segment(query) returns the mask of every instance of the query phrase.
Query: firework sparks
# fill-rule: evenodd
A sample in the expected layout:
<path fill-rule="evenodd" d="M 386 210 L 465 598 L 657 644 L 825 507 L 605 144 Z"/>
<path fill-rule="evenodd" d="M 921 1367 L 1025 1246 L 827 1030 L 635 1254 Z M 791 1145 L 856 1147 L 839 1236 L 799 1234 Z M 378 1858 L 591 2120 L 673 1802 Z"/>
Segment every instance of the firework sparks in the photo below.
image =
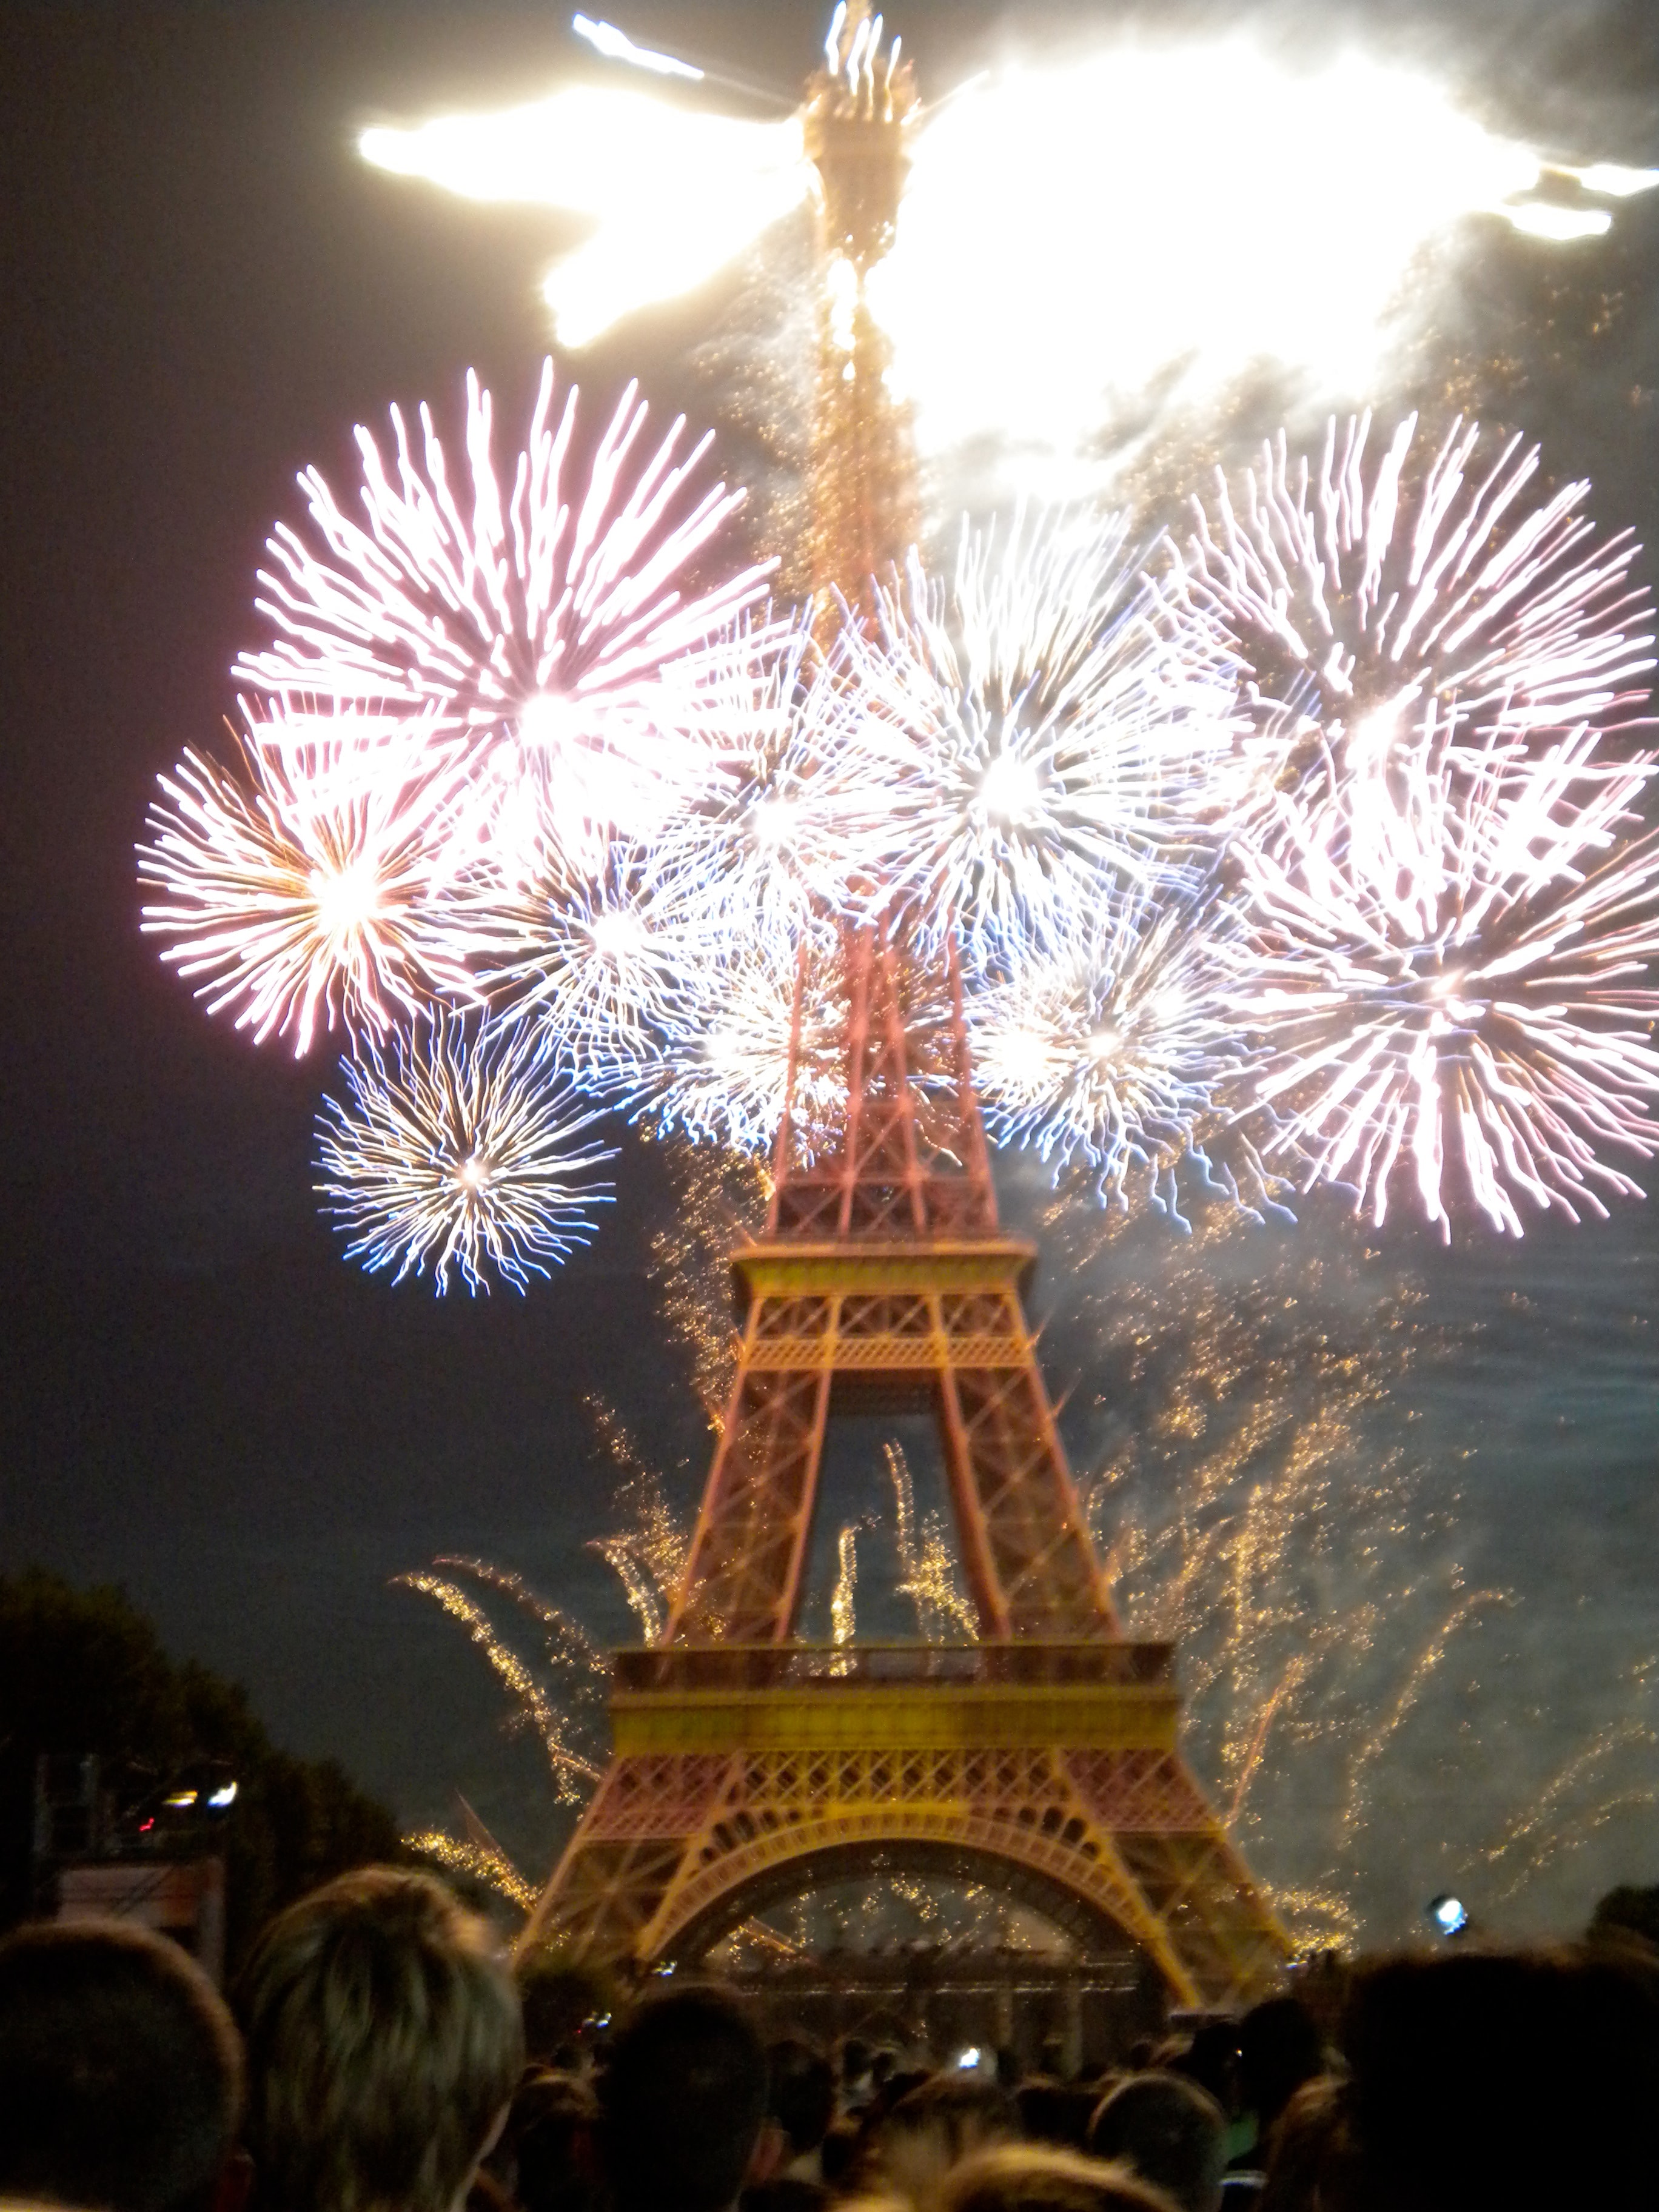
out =
<path fill-rule="evenodd" d="M 1413 475 L 1415 416 L 1403 421 L 1367 481 L 1368 416 L 1328 428 L 1318 470 L 1289 459 L 1283 434 L 1244 477 L 1242 514 L 1219 479 L 1213 520 L 1200 501 L 1183 568 L 1194 601 L 1225 623 L 1250 664 L 1259 697 L 1301 707 L 1300 716 L 1274 716 L 1274 732 L 1300 766 L 1364 774 L 1400 749 L 1430 744 L 1454 756 L 1505 740 L 1522 747 L 1590 725 L 1607 731 L 1632 722 L 1647 702 L 1642 681 L 1653 667 L 1650 604 L 1629 574 L 1637 548 L 1628 532 L 1600 544 L 1583 512 L 1588 483 L 1571 483 L 1540 507 L 1525 503 L 1540 459 L 1515 438 L 1478 470 L 1479 426 L 1454 423 L 1426 470 Z M 1285 770 L 1269 746 L 1263 781 Z"/>
<path fill-rule="evenodd" d="M 1641 1186 L 1601 1156 L 1610 1145 L 1638 1159 L 1659 1152 L 1659 1055 L 1650 1038 L 1659 994 L 1643 981 L 1659 951 L 1659 838 L 1622 839 L 1652 773 L 1645 762 L 1595 765 L 1596 733 L 1588 731 L 1519 768 L 1497 746 L 1480 772 L 1459 775 L 1423 741 L 1408 755 L 1396 744 L 1386 771 L 1351 776 L 1328 804 L 1279 797 L 1272 836 L 1243 854 L 1261 925 L 1264 957 L 1240 987 L 1236 1011 L 1267 1038 L 1273 1057 L 1245 1090 L 1279 1117 L 1263 1156 L 1299 1149 L 1308 1163 L 1300 1180 L 1340 1182 L 1381 1223 L 1397 1169 L 1413 1182 L 1425 1217 L 1450 1236 L 1448 1195 L 1466 1195 L 1497 1230 L 1522 1234 L 1517 1196 L 1577 1220 L 1583 1208 L 1606 1218 L 1601 1192 L 1640 1197 Z"/>
<path fill-rule="evenodd" d="M 714 969 L 726 941 L 714 915 L 684 878 L 665 875 L 642 847 L 613 845 L 596 878 L 556 872 L 483 907 L 463 929 L 480 980 L 497 1003 L 510 1003 L 516 1016 L 531 1018 L 550 1062 L 594 1097 L 624 1100 L 653 1078 L 657 1034 L 678 1004 L 687 978 Z"/>
<path fill-rule="evenodd" d="M 927 1642 L 942 1641 L 952 1633 L 972 1640 L 978 1633 L 977 1616 L 960 1587 L 957 1568 L 942 1516 L 933 1510 L 917 1519 L 913 1480 L 904 1450 L 895 1442 L 883 1446 L 883 1457 L 894 1498 L 894 1535 L 900 1571 L 896 1590 L 915 1607 L 918 1632 Z"/>
<path fill-rule="evenodd" d="M 1002 441 L 1024 477 L 1072 483 L 1104 419 L 1210 398 L 1266 360 L 1302 371 L 1316 389 L 1359 391 L 1374 382 L 1398 327 L 1397 300 L 1407 274 L 1469 214 L 1496 215 L 1535 239 L 1562 243 L 1607 230 L 1608 207 L 1565 206 L 1537 193 L 1547 167 L 1536 150 L 1482 129 L 1429 77 L 1352 52 L 1322 68 L 1291 67 L 1238 37 L 1113 43 L 1044 65 L 1015 64 L 982 74 L 907 128 L 908 171 L 895 249 L 872 273 L 870 302 L 893 342 L 896 386 L 915 407 L 920 444 L 931 455 Z M 573 86 L 514 110 L 366 131 L 359 144 L 370 162 L 475 198 L 553 204 L 590 219 L 594 233 L 553 269 L 545 288 L 562 344 L 586 345 L 627 313 L 702 284 L 810 200 L 814 184 L 799 112 L 782 122 L 737 121 L 625 88 Z M 1589 195 L 1613 201 L 1652 186 L 1656 173 L 1594 164 L 1568 172 Z M 1090 283 L 1077 281 L 1077 239 L 1087 231 L 1099 255 Z M 1017 301 L 986 342 L 986 301 Z"/>
<path fill-rule="evenodd" d="M 138 848 L 139 880 L 165 895 L 143 908 L 142 929 L 167 939 L 161 957 L 198 984 L 211 1013 L 234 1006 L 237 1026 L 251 1028 L 257 1042 L 291 1033 L 297 1056 L 307 1052 L 319 1026 L 374 1032 L 417 1012 L 435 991 L 467 988 L 464 973 L 447 946 L 441 905 L 448 842 L 461 793 L 453 750 L 432 744 L 428 722 L 406 732 L 374 715 L 311 714 L 293 724 L 252 720 L 236 743 L 234 768 L 189 751 L 149 811 L 150 842 Z"/>
<path fill-rule="evenodd" d="M 668 1504 L 659 1474 L 643 1458 L 625 1424 L 605 1401 L 592 1397 L 584 1401 L 607 1455 L 620 1475 L 615 1502 L 623 1518 L 622 1528 L 590 1545 L 619 1577 L 646 1644 L 658 1641 L 673 1596 L 683 1580 L 690 1549 L 690 1535 Z"/>
<path fill-rule="evenodd" d="M 836 1125 L 846 1097 L 846 1008 L 842 994 L 838 943 L 800 950 L 781 931 L 763 930 L 735 940 L 725 964 L 695 976 L 665 1027 L 661 1078 L 651 1109 L 659 1128 L 763 1157 L 770 1152 L 787 1097 L 798 1141 L 806 1148 Z M 800 1002 L 800 1034 L 793 1062 L 794 1090 L 789 1094 L 797 994 Z"/>
<path fill-rule="evenodd" d="M 522 1029 L 483 1024 L 473 1034 L 463 1022 L 439 1012 L 416 1034 L 398 1033 L 389 1060 L 371 1045 L 364 1060 L 343 1061 L 350 1099 L 325 1098 L 319 1122 L 319 1190 L 331 1202 L 326 1210 L 352 1239 L 346 1250 L 373 1273 L 396 1266 L 395 1280 L 432 1268 L 434 1291 L 445 1293 L 453 1266 L 471 1291 L 487 1288 L 490 1271 L 522 1291 L 530 1272 L 541 1274 L 592 1235 L 588 1208 L 609 1200 L 609 1187 L 592 1180 L 592 1170 L 616 1153 L 580 1139 L 598 1115 L 578 1109 L 567 1088 L 547 1073 L 532 1038 Z"/>
<path fill-rule="evenodd" d="M 964 531 L 949 595 L 913 561 L 905 580 L 878 592 L 878 640 L 849 625 L 842 646 L 855 706 L 849 714 L 845 773 L 878 901 L 909 909 L 925 941 L 954 927 L 971 948 L 998 929 L 1049 939 L 1076 926 L 1117 878 L 1146 882 L 1158 849 L 1193 830 L 1192 807 L 1216 804 L 1214 787 L 1200 798 L 1200 778 L 1227 769 L 1232 758 L 1235 684 L 1231 667 L 1202 621 L 1174 629 L 1124 554 L 1125 525 L 1060 516 L 1042 523 L 1018 518 L 1004 538 Z"/>
<path fill-rule="evenodd" d="M 440 1829 L 413 1832 L 403 1839 L 407 1849 L 434 1862 L 441 1870 L 483 1885 L 527 1917 L 536 1900 L 537 1890 L 517 1869 L 499 1845 L 458 1838 Z"/>
<path fill-rule="evenodd" d="M 392 1587 L 405 1588 L 432 1599 L 453 1619 L 459 1621 L 514 1698 L 518 1715 L 537 1732 L 546 1752 L 559 1801 L 570 1805 L 584 1802 L 584 1785 L 590 1787 L 599 1779 L 599 1767 L 568 1742 L 568 1721 L 519 1655 L 500 1638 L 483 1608 L 452 1579 L 423 1572 L 396 1577 Z"/>
<path fill-rule="evenodd" d="M 580 489 L 568 483 L 577 394 L 571 391 L 555 423 L 553 364 L 548 362 L 510 492 L 504 492 L 491 456 L 491 398 L 469 371 L 465 438 L 471 488 L 456 488 L 429 410 L 421 408 L 421 453 L 395 407 L 392 466 L 368 430 L 359 428 L 366 524 L 351 520 L 315 468 L 301 476 L 312 519 L 312 537 L 281 523 L 268 543 L 274 566 L 259 574 L 275 641 L 237 662 L 237 675 L 277 699 L 313 695 L 426 716 L 440 732 L 461 732 L 481 755 L 507 750 L 494 781 L 508 795 L 527 777 L 544 801 L 545 831 L 573 860 L 588 857 L 617 825 L 641 835 L 671 806 L 677 773 L 701 774 L 683 735 L 736 637 L 748 649 L 757 633 L 731 628 L 730 616 L 763 594 L 766 568 L 750 568 L 701 594 L 684 595 L 687 566 L 727 521 L 743 496 L 718 483 L 697 495 L 691 483 L 709 441 L 677 459 L 682 424 L 647 459 L 635 456 L 647 413 L 630 386 L 603 435 Z"/>
<path fill-rule="evenodd" d="M 1242 944 L 1240 921 L 1223 902 L 1212 901 L 1206 915 L 1188 898 L 1143 895 L 1108 911 L 1078 940 L 1031 953 L 969 1000 L 968 1018 L 976 1084 L 988 1110 L 987 1130 L 999 1142 L 1027 1143 L 1060 1168 L 1079 1158 L 1096 1171 L 1098 1194 L 1127 1204 L 1125 1185 L 1133 1170 L 1155 1176 L 1170 1156 L 1190 1148 L 1198 1123 L 1212 1113 L 1219 1085 L 1238 1073 L 1245 1056 L 1228 1000 Z"/>

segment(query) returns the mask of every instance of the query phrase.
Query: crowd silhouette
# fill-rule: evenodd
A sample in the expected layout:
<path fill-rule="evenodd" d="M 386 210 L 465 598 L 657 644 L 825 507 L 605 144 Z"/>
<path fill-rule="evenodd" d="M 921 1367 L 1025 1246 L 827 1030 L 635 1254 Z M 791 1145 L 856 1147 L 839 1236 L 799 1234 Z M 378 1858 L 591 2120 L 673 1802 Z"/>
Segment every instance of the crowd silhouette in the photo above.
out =
<path fill-rule="evenodd" d="M 1521 1952 L 1462 1950 L 1331 1967 L 1313 1988 L 1134 2051 L 1133 2064 L 1083 2078 L 1018 2075 L 1006 2054 L 964 2067 L 919 2050 L 765 2038 L 741 2000 L 717 1984 L 659 1981 L 623 2016 L 547 2049 L 492 1930 L 431 1875 L 377 1868 L 341 1877 L 291 1907 L 268 1926 L 227 2005 L 183 1950 L 124 1923 L 33 1923 L 0 1942 L 0 2203 L 91 2212 L 1469 2212 L 1647 2207 L 1659 2203 L 1659 1951 L 1629 1926 L 1598 1923 L 1583 1945 Z"/>

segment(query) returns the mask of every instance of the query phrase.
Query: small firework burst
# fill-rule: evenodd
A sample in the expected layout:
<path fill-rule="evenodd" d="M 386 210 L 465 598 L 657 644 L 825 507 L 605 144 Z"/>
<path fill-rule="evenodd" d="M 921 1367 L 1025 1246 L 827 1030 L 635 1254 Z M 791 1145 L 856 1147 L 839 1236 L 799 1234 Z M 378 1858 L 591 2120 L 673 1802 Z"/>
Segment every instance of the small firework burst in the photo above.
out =
<path fill-rule="evenodd" d="M 450 863 L 449 836 L 461 793 L 453 749 L 434 743 L 425 720 L 410 729 L 372 714 L 312 713 L 295 723 L 252 720 L 234 738 L 234 766 L 189 751 L 149 811 L 150 841 L 138 848 L 139 880 L 166 895 L 143 908 L 142 929 L 167 939 L 161 957 L 192 980 L 213 1013 L 231 1006 L 258 1041 L 292 1033 L 296 1056 L 307 1052 L 319 1025 L 376 1032 L 418 1012 L 435 991 L 465 989 L 465 974 L 445 950 L 441 907 Z"/>
<path fill-rule="evenodd" d="M 1456 775 L 1424 739 L 1408 757 L 1397 747 L 1388 771 L 1351 777 L 1329 803 L 1279 796 L 1270 835 L 1243 855 L 1259 921 L 1261 957 L 1240 982 L 1234 1011 L 1266 1043 L 1271 1055 L 1245 1090 L 1279 1117 L 1263 1154 L 1299 1150 L 1307 1164 L 1298 1180 L 1340 1182 L 1381 1223 L 1396 1170 L 1413 1182 L 1425 1215 L 1449 1236 L 1449 1182 L 1498 1230 L 1521 1234 L 1518 1197 L 1577 1220 L 1581 1207 L 1605 1216 L 1601 1194 L 1642 1195 L 1632 1176 L 1604 1158 L 1610 1146 L 1634 1161 L 1659 1154 L 1659 1054 L 1650 1037 L 1659 996 L 1646 980 L 1659 953 L 1659 836 L 1628 835 L 1652 770 L 1643 762 L 1600 768 L 1595 732 L 1585 732 L 1519 769 L 1498 744 L 1483 772 Z"/>
<path fill-rule="evenodd" d="M 592 1235 L 590 1208 L 611 1194 L 591 1173 L 616 1153 L 581 1139 L 599 1116 L 581 1108 L 566 1085 L 550 1073 L 533 1037 L 522 1026 L 474 1025 L 440 1011 L 413 1033 L 396 1032 L 389 1059 L 371 1044 L 363 1060 L 343 1060 L 349 1100 L 325 1097 L 319 1122 L 319 1185 L 329 1212 L 351 1240 L 346 1249 L 372 1273 L 395 1267 L 397 1280 L 431 1267 L 434 1290 L 445 1293 L 453 1266 L 472 1292 L 488 1289 L 490 1272 L 520 1290 Z"/>
<path fill-rule="evenodd" d="M 678 1129 L 692 1139 L 763 1155 L 771 1150 L 787 1102 L 798 1143 L 811 1148 L 830 1134 L 844 1110 L 847 1091 L 846 1020 L 841 948 L 833 935 L 795 943 L 786 932 L 759 928 L 734 939 L 728 957 L 695 978 L 665 1029 L 661 1080 L 653 1097 L 652 1118 L 665 1133 Z M 799 1000 L 799 1030 L 793 1030 Z"/>
<path fill-rule="evenodd" d="M 1234 757 L 1235 678 L 1209 617 L 1176 620 L 1126 556 L 1126 525 L 1060 517 L 1034 524 L 1018 517 L 1004 539 L 965 530 L 949 594 L 913 560 L 905 579 L 878 592 L 878 638 L 848 625 L 842 647 L 848 697 L 844 773 L 875 899 L 911 915 L 921 936 L 935 942 L 954 928 L 970 947 L 992 928 L 1053 939 L 1078 926 L 1115 882 L 1145 882 L 1218 804 Z"/>
<path fill-rule="evenodd" d="M 703 880 L 710 901 L 736 930 L 801 932 L 814 915 L 846 906 L 849 852 L 847 771 L 842 744 L 848 709 L 844 692 L 814 645 L 809 611 L 788 624 L 774 625 L 775 643 L 755 653 L 732 649 L 717 681 L 712 684 L 704 736 L 707 757 L 720 764 L 659 841 L 665 866 Z"/>
<path fill-rule="evenodd" d="M 1652 660 L 1651 605 L 1630 576 L 1637 547 L 1629 532 L 1599 543 L 1583 510 L 1589 484 L 1571 482 L 1541 505 L 1527 505 L 1540 454 L 1515 438 L 1478 467 L 1479 426 L 1455 422 L 1420 475 L 1410 467 L 1418 417 L 1405 419 L 1367 477 L 1370 414 L 1328 428 L 1316 476 L 1304 457 L 1291 460 L 1283 433 L 1243 477 L 1242 513 L 1219 476 L 1211 509 L 1194 498 L 1195 531 L 1176 564 L 1175 593 L 1224 623 L 1249 667 L 1257 706 L 1267 709 L 1267 743 L 1260 750 L 1262 785 L 1312 773 L 1327 784 L 1425 741 L 1482 757 L 1495 741 L 1526 751 L 1585 724 L 1609 732 L 1642 715 Z"/>
<path fill-rule="evenodd" d="M 575 854 L 620 826 L 637 834 L 681 775 L 694 781 L 702 771 L 692 729 L 732 649 L 752 650 L 758 633 L 730 627 L 731 615 L 763 593 L 765 569 L 749 568 L 700 594 L 682 588 L 689 565 L 732 514 L 743 495 L 692 484 L 708 440 L 677 459 L 683 423 L 650 455 L 636 455 L 647 411 L 629 386 L 580 484 L 570 483 L 577 399 L 573 389 L 555 423 L 553 364 L 545 363 L 526 448 L 506 493 L 491 459 L 491 398 L 469 371 L 465 434 L 470 483 L 455 483 L 428 409 L 420 409 L 421 453 L 398 410 L 391 410 L 396 456 L 390 466 L 371 433 L 359 427 L 365 523 L 349 518 L 315 468 L 301 474 L 313 530 L 276 526 L 258 605 L 276 629 L 274 642 L 237 662 L 239 678 L 278 700 L 305 694 L 400 709 L 492 753 L 507 746 L 515 772 L 496 776 L 507 792 L 530 780 L 552 836 Z"/>
<path fill-rule="evenodd" d="M 1236 1076 L 1246 1056 L 1228 997 L 1243 940 L 1240 917 L 1224 899 L 1146 893 L 1109 910 L 1078 939 L 1027 957 L 969 1001 L 969 1025 L 977 1084 L 988 1108 L 988 1130 L 998 1141 L 1029 1144 L 1060 1168 L 1079 1158 L 1097 1171 L 1099 1193 L 1123 1202 L 1126 1180 L 1136 1167 L 1153 1171 L 1165 1157 L 1187 1150 L 1227 1078 Z"/>
<path fill-rule="evenodd" d="M 646 848 L 619 844 L 612 847 L 596 878 L 572 877 L 559 868 L 485 902 L 461 931 L 477 972 L 495 1000 L 509 1002 L 516 1013 L 534 1018 L 544 1049 L 557 1067 L 595 1097 L 622 1102 L 654 1079 L 658 1031 L 696 978 L 719 967 L 726 943 L 696 879 L 665 872 Z"/>

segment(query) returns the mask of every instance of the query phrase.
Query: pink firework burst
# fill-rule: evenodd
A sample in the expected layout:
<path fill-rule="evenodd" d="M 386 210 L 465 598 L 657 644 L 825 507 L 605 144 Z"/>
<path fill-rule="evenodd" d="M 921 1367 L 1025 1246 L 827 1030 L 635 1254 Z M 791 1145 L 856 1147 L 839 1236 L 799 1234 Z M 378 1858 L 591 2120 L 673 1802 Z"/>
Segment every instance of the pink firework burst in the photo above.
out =
<path fill-rule="evenodd" d="M 1650 602 L 1630 574 L 1638 549 L 1629 532 L 1600 542 L 1583 511 L 1589 484 L 1571 482 L 1540 504 L 1533 502 L 1540 452 L 1512 437 L 1494 457 L 1479 461 L 1480 426 L 1455 422 L 1431 460 L 1417 467 L 1415 415 L 1401 422 L 1382 458 L 1367 465 L 1370 414 L 1328 428 L 1317 469 L 1288 455 L 1283 433 L 1243 477 L 1238 507 L 1220 475 L 1210 506 L 1194 498 L 1195 530 L 1176 562 L 1176 588 L 1226 625 L 1252 674 L 1258 701 L 1266 716 L 1261 784 L 1319 770 L 1339 778 L 1400 744 L 1408 752 L 1426 739 L 1484 762 L 1494 739 L 1523 754 L 1587 724 L 1608 733 L 1642 717 L 1653 659 Z"/>
<path fill-rule="evenodd" d="M 628 387 L 580 482 L 571 482 L 578 395 L 571 389 L 556 418 L 552 362 L 544 365 L 527 445 L 505 490 L 493 462 L 491 397 L 468 372 L 465 470 L 454 477 L 428 408 L 421 407 L 419 450 L 400 411 L 392 410 L 392 457 L 361 426 L 362 521 L 349 516 L 316 468 L 301 473 L 312 531 L 276 526 L 258 605 L 276 629 L 272 643 L 239 659 L 236 675 L 276 698 L 307 694 L 421 715 L 439 735 L 461 734 L 488 751 L 510 813 L 520 778 L 532 781 L 551 818 L 547 830 L 587 857 L 614 826 L 641 835 L 672 802 L 675 785 L 702 773 L 702 709 L 737 642 L 757 650 L 762 633 L 732 627 L 728 618 L 763 594 L 767 568 L 749 568 L 703 591 L 687 590 L 689 568 L 741 503 L 743 493 L 693 483 L 709 439 L 680 454 L 683 421 L 651 452 L 641 447 L 647 409 Z"/>
<path fill-rule="evenodd" d="M 188 751 L 149 811 L 150 839 L 138 850 L 139 880 L 163 895 L 143 908 L 143 930 L 167 939 L 161 957 L 192 981 L 212 1012 L 235 1006 L 237 1022 L 262 1042 L 272 1034 L 293 1036 L 296 1057 L 308 1050 L 319 1025 L 376 1031 L 425 1007 L 434 993 L 467 988 L 459 964 L 445 948 L 441 908 L 453 855 L 453 823 L 464 791 L 456 744 L 434 740 L 426 721 L 410 726 L 348 714 L 311 716 L 301 726 L 253 721 L 235 740 L 234 767 Z"/>
<path fill-rule="evenodd" d="M 1397 1176 L 1413 1187 L 1426 1218 L 1449 1236 L 1452 1202 L 1466 1197 L 1498 1230 L 1522 1233 L 1518 1201 L 1606 1215 L 1600 1194 L 1644 1194 L 1609 1150 L 1633 1162 L 1659 1153 L 1659 1056 L 1651 1035 L 1659 999 L 1649 979 L 1659 950 L 1659 834 L 1632 835 L 1636 807 L 1653 772 L 1648 763 L 1597 763 L 1598 735 L 1584 731 L 1519 768 L 1496 742 L 1484 767 L 1458 773 L 1426 743 L 1396 750 L 1388 769 L 1348 779 L 1328 803 L 1280 794 L 1264 845 L 1242 853 L 1256 912 L 1261 962 L 1240 975 L 1233 1011 L 1268 1053 L 1243 1095 L 1272 1121 L 1262 1155 L 1299 1162 L 1298 1181 L 1343 1183 L 1380 1224 Z"/>

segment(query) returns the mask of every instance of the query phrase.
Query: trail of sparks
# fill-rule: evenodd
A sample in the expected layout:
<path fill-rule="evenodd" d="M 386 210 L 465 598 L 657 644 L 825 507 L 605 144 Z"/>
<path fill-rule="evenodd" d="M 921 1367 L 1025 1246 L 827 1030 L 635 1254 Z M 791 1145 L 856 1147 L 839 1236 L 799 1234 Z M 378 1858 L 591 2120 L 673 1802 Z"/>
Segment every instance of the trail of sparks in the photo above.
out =
<path fill-rule="evenodd" d="M 537 1888 L 522 1875 L 500 1848 L 459 1839 L 439 1829 L 413 1832 L 403 1838 L 406 1848 L 432 1861 L 445 1871 L 484 1885 L 527 1917 L 537 1899 Z"/>
<path fill-rule="evenodd" d="M 452 1579 L 423 1572 L 394 1577 L 392 1584 L 431 1598 L 462 1626 L 512 1696 L 519 1716 L 537 1731 L 547 1755 L 559 1802 L 575 1805 L 584 1802 L 584 1786 L 598 1783 L 600 1771 L 593 1762 L 572 1747 L 567 1737 L 568 1721 L 518 1654 L 501 1640 L 483 1610 Z"/>

